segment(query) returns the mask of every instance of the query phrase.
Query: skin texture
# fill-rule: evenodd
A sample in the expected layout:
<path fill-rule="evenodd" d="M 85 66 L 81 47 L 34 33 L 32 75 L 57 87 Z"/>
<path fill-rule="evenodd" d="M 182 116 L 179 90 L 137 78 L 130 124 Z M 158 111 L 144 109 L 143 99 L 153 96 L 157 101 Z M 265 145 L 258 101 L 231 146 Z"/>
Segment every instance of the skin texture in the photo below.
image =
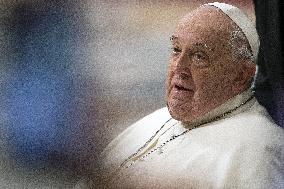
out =
<path fill-rule="evenodd" d="M 172 47 L 173 51 L 171 56 L 167 80 L 167 93 L 166 98 L 169 111 L 172 117 L 183 122 L 188 123 L 217 107 L 238 94 L 249 88 L 253 77 L 255 73 L 255 64 L 246 58 L 234 58 L 233 53 L 235 49 L 230 44 L 230 38 L 232 33 L 236 27 L 235 23 L 226 15 L 220 10 L 214 7 L 208 6 L 204 6 L 195 10 L 181 19 L 172 38 Z"/>

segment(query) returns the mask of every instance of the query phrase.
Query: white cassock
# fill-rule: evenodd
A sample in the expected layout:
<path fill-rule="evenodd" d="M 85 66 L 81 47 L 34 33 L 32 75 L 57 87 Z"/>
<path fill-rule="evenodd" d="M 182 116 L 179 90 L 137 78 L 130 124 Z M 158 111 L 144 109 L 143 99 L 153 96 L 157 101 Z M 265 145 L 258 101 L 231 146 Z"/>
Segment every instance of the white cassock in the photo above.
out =
<path fill-rule="evenodd" d="M 131 126 L 111 142 L 104 151 L 101 158 L 101 170 L 100 174 L 102 177 L 103 188 L 196 188 L 204 189 L 211 188 L 261 188 L 265 189 L 274 188 L 284 188 L 284 130 L 276 125 L 272 120 L 265 109 L 252 96 L 251 89 L 233 98 L 204 116 L 201 120 L 196 120 L 194 124 L 189 125 L 185 125 L 178 121 L 171 118 L 167 108 L 162 108 L 147 116 Z M 142 149 L 137 154 L 137 150 L 147 142 L 159 130 L 160 130 L 154 138 Z M 194 126 L 198 125 L 203 122 L 210 122 L 201 125 L 181 135 L 180 134 Z M 127 160 L 123 166 L 119 166 L 126 160 Z M 171 140 L 174 136 L 179 136 Z"/>

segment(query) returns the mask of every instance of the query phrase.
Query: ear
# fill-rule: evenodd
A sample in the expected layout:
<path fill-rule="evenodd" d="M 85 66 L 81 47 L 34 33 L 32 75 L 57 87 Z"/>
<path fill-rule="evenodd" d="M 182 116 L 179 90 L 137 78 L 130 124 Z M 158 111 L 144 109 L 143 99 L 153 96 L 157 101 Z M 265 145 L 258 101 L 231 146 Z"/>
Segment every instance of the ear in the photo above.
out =
<path fill-rule="evenodd" d="M 237 69 L 237 75 L 234 81 L 234 85 L 232 91 L 233 89 L 234 93 L 238 94 L 250 87 L 251 83 L 256 71 L 256 67 L 255 63 L 254 63 L 250 60 L 244 60 L 243 62 L 239 62 L 240 64 Z"/>

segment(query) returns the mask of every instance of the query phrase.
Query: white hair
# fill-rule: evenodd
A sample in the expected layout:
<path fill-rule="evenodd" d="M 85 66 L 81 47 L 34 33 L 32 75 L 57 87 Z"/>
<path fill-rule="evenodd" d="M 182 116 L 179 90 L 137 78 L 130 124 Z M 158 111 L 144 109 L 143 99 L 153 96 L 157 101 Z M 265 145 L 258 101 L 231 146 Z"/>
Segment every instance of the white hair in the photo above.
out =
<path fill-rule="evenodd" d="M 236 25 L 234 25 L 232 31 L 230 35 L 229 44 L 231 47 L 233 58 L 235 60 L 243 60 L 245 59 L 254 62 L 254 59 L 252 51 L 249 43 L 248 42 L 246 37 L 242 30 Z"/>
<path fill-rule="evenodd" d="M 236 25 L 234 25 L 232 31 L 230 35 L 229 44 L 231 47 L 232 54 L 234 61 L 244 60 L 248 60 L 252 62 L 252 64 L 255 60 L 249 43 L 245 35 L 241 29 Z M 256 63 L 256 71 L 251 81 L 251 88 L 254 88 L 255 84 L 256 76 L 258 71 L 258 67 Z"/>
<path fill-rule="evenodd" d="M 233 22 L 237 25 L 247 39 L 247 40 L 250 45 L 250 49 L 252 53 L 254 62 L 257 63 L 257 59 L 260 43 L 258 35 L 255 27 L 253 23 L 243 11 L 236 7 L 225 3 L 213 2 L 215 3 L 209 3 L 204 5 L 208 5 L 216 7 L 222 11 L 225 14 L 231 18 Z"/>

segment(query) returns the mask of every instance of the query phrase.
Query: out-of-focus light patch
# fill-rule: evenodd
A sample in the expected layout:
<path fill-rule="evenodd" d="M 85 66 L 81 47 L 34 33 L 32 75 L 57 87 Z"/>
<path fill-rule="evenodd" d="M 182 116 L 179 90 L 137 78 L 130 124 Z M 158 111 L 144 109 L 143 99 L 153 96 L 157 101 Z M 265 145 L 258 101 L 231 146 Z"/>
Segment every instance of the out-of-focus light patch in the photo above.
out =
<path fill-rule="evenodd" d="M 37 167 L 40 165 L 44 165 L 44 162 L 48 160 L 48 154 L 54 151 L 61 151 L 60 146 L 62 135 L 64 135 L 64 131 L 60 122 L 60 118 L 64 113 L 64 107 L 60 106 L 62 97 L 66 95 L 64 90 L 61 91 L 62 83 L 58 82 L 57 78 L 53 78 L 48 75 L 51 74 L 47 72 L 46 75 L 38 75 L 34 76 L 26 75 L 22 76 L 19 80 L 15 82 L 9 92 L 10 96 L 9 95 L 10 115 L 10 141 L 15 148 L 14 155 L 19 163 L 22 163 L 27 166 Z"/>
<path fill-rule="evenodd" d="M 68 153 L 66 148 L 70 141 L 66 136 L 71 126 L 67 124 L 68 113 L 74 102 L 74 96 L 72 72 L 70 69 L 75 62 L 73 54 L 76 44 L 76 26 L 64 10 L 54 6 L 45 6 L 41 12 L 40 7 L 36 7 L 31 4 L 19 4 L 14 11 L 13 29 L 11 35 L 12 52 L 14 53 L 13 61 L 10 65 L 10 79 L 8 80 L 5 92 L 8 106 L 8 125 L 9 151 L 14 160 L 20 167 L 33 168 L 45 168 L 58 154 L 63 156 Z"/>

